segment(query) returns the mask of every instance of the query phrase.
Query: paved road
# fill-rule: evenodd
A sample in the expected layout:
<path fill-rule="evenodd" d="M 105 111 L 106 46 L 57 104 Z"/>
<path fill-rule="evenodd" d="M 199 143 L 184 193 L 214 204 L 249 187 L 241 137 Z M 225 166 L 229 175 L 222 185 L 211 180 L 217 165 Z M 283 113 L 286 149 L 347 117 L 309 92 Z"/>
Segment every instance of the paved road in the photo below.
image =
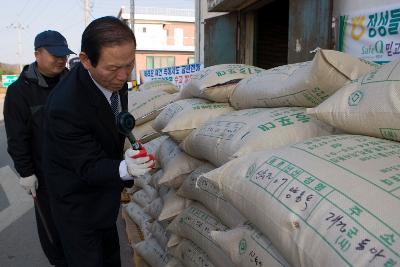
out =
<path fill-rule="evenodd" d="M 30 197 L 17 183 L 17 177 L 13 169 L 11 159 L 7 152 L 6 135 L 3 120 L 3 97 L 0 95 L 0 193 L 0 266 L 15 267 L 24 267 L 28 266 L 35 267 L 44 267 L 51 266 L 41 249 L 36 228 L 36 223 L 34 217 L 33 203 Z M 120 235 L 122 267 L 132 267 L 132 251 L 128 244 L 124 229 L 124 222 L 119 219 L 118 224 Z"/>
<path fill-rule="evenodd" d="M 41 249 L 36 229 L 36 224 L 34 216 L 33 204 L 29 196 L 17 183 L 17 176 L 11 168 L 12 162 L 6 150 L 6 136 L 3 122 L 0 122 L 0 189 L 0 241 L 0 266 L 14 266 L 18 267 L 29 266 L 50 266 L 44 254 Z"/>

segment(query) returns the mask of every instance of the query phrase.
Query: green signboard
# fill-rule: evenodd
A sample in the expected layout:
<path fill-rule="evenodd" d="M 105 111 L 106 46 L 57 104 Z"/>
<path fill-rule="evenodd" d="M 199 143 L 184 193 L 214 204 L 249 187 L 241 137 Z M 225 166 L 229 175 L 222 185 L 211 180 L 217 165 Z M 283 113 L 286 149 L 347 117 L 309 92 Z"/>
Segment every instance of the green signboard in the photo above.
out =
<path fill-rule="evenodd" d="M 2 81 L 3 87 L 7 87 L 12 83 L 18 79 L 19 75 L 2 75 Z"/>

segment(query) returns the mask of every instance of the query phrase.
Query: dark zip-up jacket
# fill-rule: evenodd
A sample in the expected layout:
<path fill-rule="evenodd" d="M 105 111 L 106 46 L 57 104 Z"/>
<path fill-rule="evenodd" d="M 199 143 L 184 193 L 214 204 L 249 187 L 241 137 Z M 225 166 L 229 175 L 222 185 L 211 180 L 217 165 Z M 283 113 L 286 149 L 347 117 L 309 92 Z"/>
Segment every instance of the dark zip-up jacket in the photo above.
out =
<path fill-rule="evenodd" d="M 7 136 L 8 151 L 14 163 L 15 168 L 21 177 L 26 177 L 35 174 L 38 178 L 40 187 L 45 187 L 41 162 L 43 130 L 43 108 L 52 89 L 48 85 L 45 79 L 38 70 L 36 62 L 25 66 L 18 79 L 8 87 L 5 98 L 4 107 L 4 119 Z M 66 69 L 61 75 L 62 78 L 69 70 Z"/>

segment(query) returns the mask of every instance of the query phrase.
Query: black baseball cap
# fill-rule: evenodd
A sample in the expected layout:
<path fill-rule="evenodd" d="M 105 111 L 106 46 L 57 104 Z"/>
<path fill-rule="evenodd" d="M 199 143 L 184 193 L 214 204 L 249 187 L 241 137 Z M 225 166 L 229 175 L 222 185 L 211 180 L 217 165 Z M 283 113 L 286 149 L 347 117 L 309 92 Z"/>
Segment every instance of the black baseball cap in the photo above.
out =
<path fill-rule="evenodd" d="M 51 30 L 47 30 L 38 34 L 35 38 L 34 44 L 35 50 L 42 47 L 46 49 L 48 52 L 54 56 L 61 57 L 71 54 L 76 54 L 68 48 L 68 45 L 66 40 L 64 36 L 58 32 L 56 31 Z"/>

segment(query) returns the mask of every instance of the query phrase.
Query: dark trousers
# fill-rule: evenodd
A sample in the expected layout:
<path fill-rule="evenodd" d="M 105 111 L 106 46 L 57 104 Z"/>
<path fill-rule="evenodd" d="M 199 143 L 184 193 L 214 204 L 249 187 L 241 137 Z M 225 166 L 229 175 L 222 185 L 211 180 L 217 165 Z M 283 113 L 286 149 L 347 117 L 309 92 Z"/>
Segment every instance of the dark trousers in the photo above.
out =
<path fill-rule="evenodd" d="M 49 261 L 51 265 L 60 266 L 67 266 L 63 250 L 61 243 L 60 238 L 55 225 L 50 207 L 49 201 L 49 197 L 46 189 L 39 187 L 37 191 L 37 196 L 36 198 L 38 203 L 35 203 L 35 209 L 36 221 L 38 232 L 40 242 L 43 250 Z M 37 205 L 41 206 L 40 207 L 43 218 L 40 217 Z M 45 229 L 43 220 L 45 220 L 49 233 L 49 235 Z"/>
<path fill-rule="evenodd" d="M 121 267 L 119 239 L 116 224 L 112 227 L 99 229 L 75 224 L 63 217 L 58 215 L 54 204 L 53 206 L 53 215 L 59 232 L 67 261 L 69 267 Z"/>

